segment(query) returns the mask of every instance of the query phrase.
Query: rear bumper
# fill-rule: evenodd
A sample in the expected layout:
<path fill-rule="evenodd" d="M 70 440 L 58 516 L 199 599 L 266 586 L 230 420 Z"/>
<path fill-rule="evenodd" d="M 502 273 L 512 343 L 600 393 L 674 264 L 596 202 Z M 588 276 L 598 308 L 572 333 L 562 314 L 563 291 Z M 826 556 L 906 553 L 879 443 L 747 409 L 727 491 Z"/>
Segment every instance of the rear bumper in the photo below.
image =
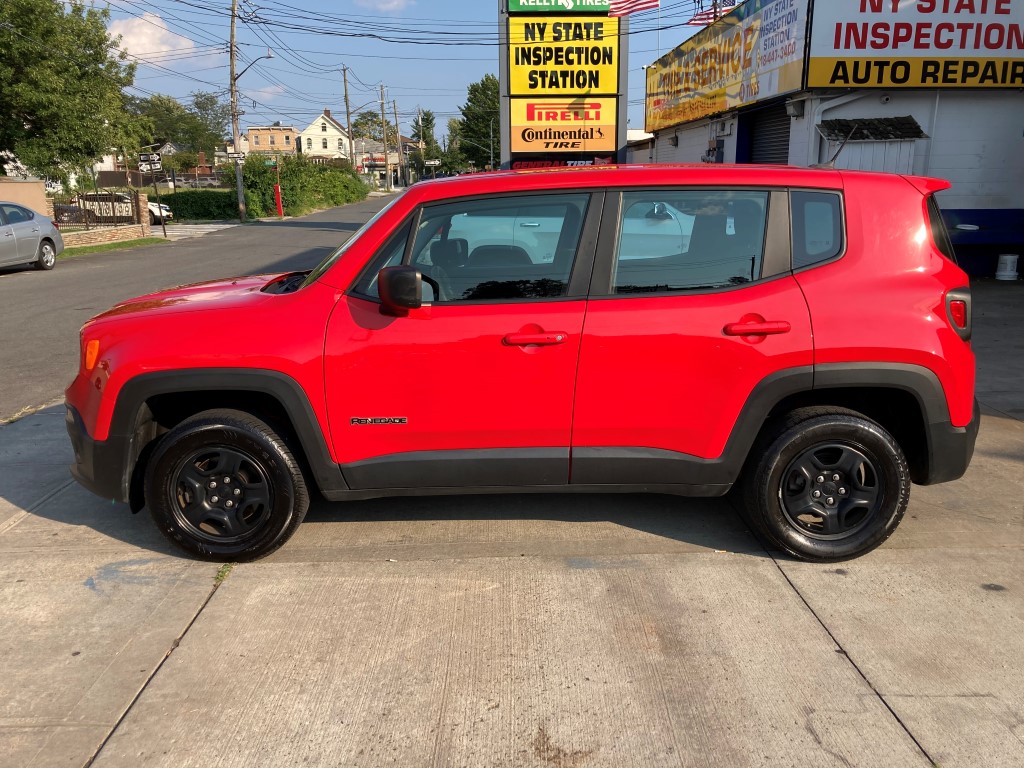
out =
<path fill-rule="evenodd" d="M 979 404 L 975 399 L 972 419 L 966 427 L 954 427 L 948 422 L 929 425 L 929 475 L 921 481 L 920 485 L 930 485 L 958 479 L 965 473 L 972 459 L 979 430 L 981 417 Z"/>
<path fill-rule="evenodd" d="M 125 473 L 127 464 L 125 460 L 127 448 L 127 439 L 115 439 L 107 441 L 95 441 L 89 435 L 77 410 L 69 404 L 65 403 L 66 410 L 65 423 L 74 452 L 74 461 L 69 468 L 74 479 L 97 496 L 119 502 L 127 502 L 129 495 L 129 483 Z"/>

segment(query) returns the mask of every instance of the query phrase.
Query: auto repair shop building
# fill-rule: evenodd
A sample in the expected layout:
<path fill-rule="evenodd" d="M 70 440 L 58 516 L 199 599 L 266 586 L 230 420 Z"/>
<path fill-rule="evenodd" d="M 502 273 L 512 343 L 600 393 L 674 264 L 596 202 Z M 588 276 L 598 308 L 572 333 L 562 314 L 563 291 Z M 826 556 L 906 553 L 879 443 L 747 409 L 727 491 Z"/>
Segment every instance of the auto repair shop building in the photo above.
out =
<path fill-rule="evenodd" d="M 647 67 L 646 130 L 655 135 L 649 159 L 659 163 L 778 163 L 805 166 L 834 162 L 835 168 L 885 171 L 947 178 L 954 186 L 938 196 L 963 266 L 972 274 L 992 276 L 999 254 L 1024 252 L 1024 0 L 755 0 L 749 0 Z"/>

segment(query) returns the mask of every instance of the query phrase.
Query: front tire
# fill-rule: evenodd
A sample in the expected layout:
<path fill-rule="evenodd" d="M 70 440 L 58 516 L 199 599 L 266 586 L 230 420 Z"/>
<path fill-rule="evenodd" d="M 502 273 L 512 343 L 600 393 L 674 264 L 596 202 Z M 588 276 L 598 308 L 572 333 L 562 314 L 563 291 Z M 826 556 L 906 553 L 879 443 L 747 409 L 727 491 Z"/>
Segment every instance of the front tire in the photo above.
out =
<path fill-rule="evenodd" d="M 145 482 L 146 503 L 158 528 L 173 543 L 196 557 L 210 560 L 251 561 L 270 554 L 290 538 L 306 514 L 310 498 L 298 463 L 284 441 L 265 423 L 244 412 L 223 409 L 203 412 L 181 423 L 162 438 L 148 464 Z"/>
<path fill-rule="evenodd" d="M 750 467 L 753 471 L 744 482 L 742 511 L 748 523 L 767 544 L 802 559 L 827 562 L 857 557 L 879 546 L 895 531 L 907 508 L 911 483 L 906 459 L 899 445 L 883 427 L 855 412 L 836 408 L 806 408 L 794 411 L 783 421 L 768 431 L 755 448 Z"/>
<path fill-rule="evenodd" d="M 43 240 L 40 244 L 35 265 L 36 269 L 41 270 L 52 270 L 56 262 L 56 251 L 53 243 L 47 240 Z"/>

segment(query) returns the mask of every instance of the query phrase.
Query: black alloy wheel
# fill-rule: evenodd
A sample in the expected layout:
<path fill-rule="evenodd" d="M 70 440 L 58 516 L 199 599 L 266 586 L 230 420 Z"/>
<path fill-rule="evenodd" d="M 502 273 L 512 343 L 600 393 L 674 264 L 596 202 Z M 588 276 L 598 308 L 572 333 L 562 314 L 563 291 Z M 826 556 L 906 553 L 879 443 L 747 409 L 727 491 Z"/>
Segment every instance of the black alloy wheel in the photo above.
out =
<path fill-rule="evenodd" d="M 269 425 L 247 413 L 227 409 L 203 412 L 184 421 L 162 437 L 146 467 L 145 499 L 156 525 L 172 543 L 203 559 L 245 561 L 260 558 L 277 549 L 292 535 L 304 517 L 310 502 L 302 471 L 288 446 Z"/>
<path fill-rule="evenodd" d="M 780 549 L 802 559 L 821 561 L 843 560 L 859 556 L 879 546 L 895 531 L 907 507 L 911 483 L 906 458 L 897 442 L 883 427 L 856 412 L 841 408 L 819 407 L 794 410 L 782 421 L 766 429 L 753 450 L 741 486 L 741 512 L 754 532 L 771 548 Z"/>

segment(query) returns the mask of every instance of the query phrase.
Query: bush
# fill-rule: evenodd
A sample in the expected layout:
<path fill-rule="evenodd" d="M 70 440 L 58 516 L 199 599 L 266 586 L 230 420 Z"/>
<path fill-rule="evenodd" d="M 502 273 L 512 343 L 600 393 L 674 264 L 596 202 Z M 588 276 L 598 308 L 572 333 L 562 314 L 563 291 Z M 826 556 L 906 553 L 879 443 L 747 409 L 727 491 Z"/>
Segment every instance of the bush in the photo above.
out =
<path fill-rule="evenodd" d="M 201 220 L 232 219 L 238 216 L 237 194 L 235 190 L 179 190 L 172 193 L 161 195 L 162 202 L 169 206 L 174 215 L 175 220 Z M 155 197 L 151 198 L 155 203 Z"/>
<path fill-rule="evenodd" d="M 301 157 L 286 157 L 280 159 L 280 181 L 285 215 L 296 216 L 315 210 L 333 207 L 365 199 L 369 190 L 351 170 L 314 164 Z M 266 165 L 264 157 L 249 155 L 242 170 L 249 214 L 253 217 L 269 216 L 276 213 L 273 187 L 279 176 L 276 169 Z"/>

